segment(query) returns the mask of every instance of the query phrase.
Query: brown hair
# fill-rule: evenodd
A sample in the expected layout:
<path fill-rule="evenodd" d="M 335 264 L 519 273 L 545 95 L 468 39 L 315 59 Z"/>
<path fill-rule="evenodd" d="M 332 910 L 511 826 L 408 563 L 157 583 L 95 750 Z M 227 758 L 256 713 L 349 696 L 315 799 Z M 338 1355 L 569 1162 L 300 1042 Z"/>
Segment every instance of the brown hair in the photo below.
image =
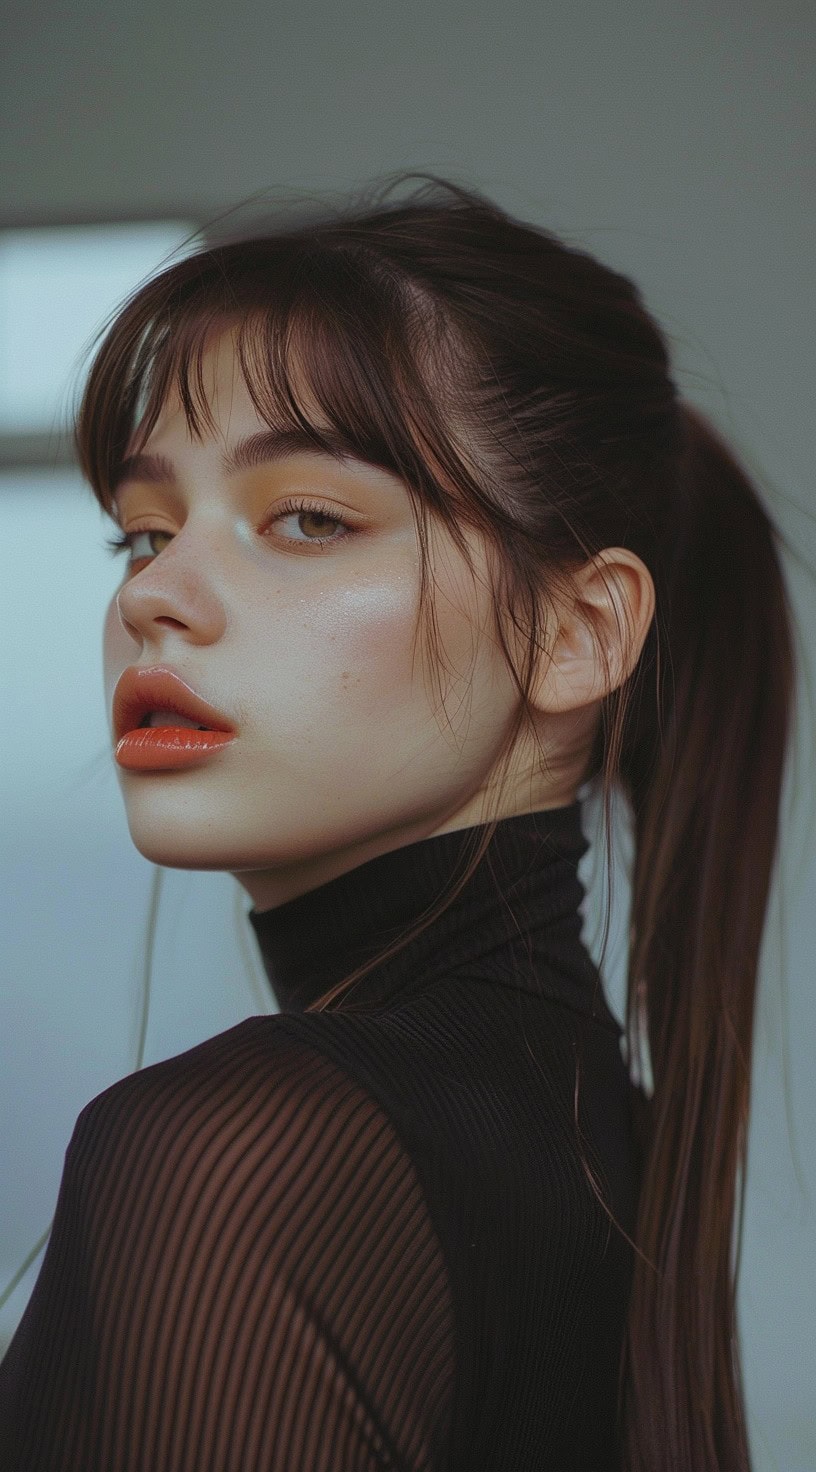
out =
<path fill-rule="evenodd" d="M 354 205 L 265 222 L 175 263 L 133 293 L 108 329 L 91 367 L 75 428 L 78 462 L 104 508 L 133 432 L 143 445 L 175 383 L 192 433 L 212 424 L 202 387 L 201 358 L 212 330 L 235 324 L 240 363 L 258 411 L 272 425 L 305 429 L 318 447 L 327 448 L 295 385 L 294 362 L 334 432 L 355 456 L 399 474 L 411 493 L 422 551 L 420 601 L 436 638 L 427 595 L 427 515 L 440 518 L 467 559 L 463 524 L 481 531 L 491 555 L 497 633 L 520 694 L 506 755 L 529 715 L 528 691 L 542 643 L 541 607 L 556 590 L 570 592 L 572 572 L 608 547 L 625 546 L 643 560 L 655 584 L 656 612 L 633 670 L 604 699 L 582 780 L 601 783 L 611 895 L 610 806 L 616 784 L 630 801 L 635 838 L 625 1036 L 630 1064 L 652 1089 L 636 1091 L 641 1173 L 632 1291 L 619 1379 L 620 1457 L 625 1472 L 743 1472 L 750 1467 L 735 1314 L 736 1277 L 731 1258 L 738 1171 L 744 1188 L 758 959 L 777 844 L 780 800 L 795 684 L 793 628 L 773 525 L 748 475 L 710 423 L 680 399 L 670 371 L 668 343 L 630 280 L 540 227 L 518 221 L 475 191 L 429 175 L 409 199 L 362 198 Z M 495 819 L 480 830 L 466 872 L 437 907 L 384 954 L 391 954 L 445 909 L 480 861 L 495 830 Z M 332 1007 L 379 956 L 320 998 L 314 1008 Z M 524 634 L 526 657 L 517 671 L 504 635 L 507 624 Z M 601 640 L 597 656 L 614 686 Z"/>

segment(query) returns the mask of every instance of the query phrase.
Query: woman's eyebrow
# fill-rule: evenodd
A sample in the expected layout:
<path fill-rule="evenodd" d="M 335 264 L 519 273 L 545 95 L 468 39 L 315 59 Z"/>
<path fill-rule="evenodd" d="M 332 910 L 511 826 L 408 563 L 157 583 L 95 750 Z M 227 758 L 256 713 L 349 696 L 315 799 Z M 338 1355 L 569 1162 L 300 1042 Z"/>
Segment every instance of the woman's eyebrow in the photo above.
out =
<path fill-rule="evenodd" d="M 366 464 L 346 439 L 338 431 L 328 428 L 320 431 L 320 441 L 305 429 L 295 427 L 284 430 L 264 430 L 244 438 L 220 457 L 223 474 L 230 475 L 263 464 L 275 462 L 297 453 L 307 452 L 342 462 L 355 461 Z M 142 452 L 123 459 L 114 477 L 111 489 L 115 490 L 128 481 L 138 480 L 156 484 L 176 481 L 176 471 L 172 460 L 161 454 Z"/>

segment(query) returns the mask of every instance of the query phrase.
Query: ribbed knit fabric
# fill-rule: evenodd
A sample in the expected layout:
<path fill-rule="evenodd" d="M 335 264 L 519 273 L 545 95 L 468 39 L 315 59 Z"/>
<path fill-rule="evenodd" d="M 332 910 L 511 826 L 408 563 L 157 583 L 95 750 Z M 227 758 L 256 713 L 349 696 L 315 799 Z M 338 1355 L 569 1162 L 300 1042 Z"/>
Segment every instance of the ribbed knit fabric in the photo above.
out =
<path fill-rule="evenodd" d="M 612 1214 L 631 1237 L 639 1182 L 629 1078 L 620 1049 L 621 1032 L 582 939 L 580 860 L 587 848 L 577 803 L 502 820 L 477 871 L 444 915 L 322 1013 L 304 1008 L 407 928 L 460 876 L 480 829 L 443 834 L 391 851 L 279 907 L 249 914 L 280 1013 L 251 1017 L 190 1050 L 119 1080 L 82 1109 L 68 1145 L 52 1231 L 37 1283 L 0 1370 L 0 1466 L 7 1472 L 489 1472 L 617 1472 L 616 1395 L 623 1329 L 631 1285 L 632 1249 L 598 1201 L 581 1163 L 578 1139 Z"/>

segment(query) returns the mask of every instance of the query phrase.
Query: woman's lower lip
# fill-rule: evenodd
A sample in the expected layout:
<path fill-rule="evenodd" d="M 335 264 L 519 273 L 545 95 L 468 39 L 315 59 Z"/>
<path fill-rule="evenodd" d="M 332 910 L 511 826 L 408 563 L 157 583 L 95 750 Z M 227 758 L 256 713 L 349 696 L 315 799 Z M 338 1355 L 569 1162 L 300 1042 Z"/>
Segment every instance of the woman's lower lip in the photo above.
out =
<path fill-rule="evenodd" d="M 115 747 L 115 760 L 119 766 L 132 771 L 168 770 L 195 766 L 210 754 L 220 750 L 235 739 L 235 733 L 206 730 L 201 732 L 189 727 L 162 726 L 138 728 L 124 735 Z"/>

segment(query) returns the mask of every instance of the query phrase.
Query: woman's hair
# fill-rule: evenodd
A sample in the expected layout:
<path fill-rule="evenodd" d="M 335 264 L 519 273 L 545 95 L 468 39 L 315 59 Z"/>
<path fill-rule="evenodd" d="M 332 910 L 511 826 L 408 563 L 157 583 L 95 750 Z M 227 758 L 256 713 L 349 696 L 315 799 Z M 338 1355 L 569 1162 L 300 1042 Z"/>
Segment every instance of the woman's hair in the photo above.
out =
<path fill-rule="evenodd" d="M 783 772 L 794 705 L 794 633 L 773 524 L 740 462 L 701 414 L 681 400 L 671 374 L 667 341 L 630 280 L 543 228 L 519 221 L 476 191 L 427 175 L 409 198 L 387 199 L 395 181 L 345 207 L 314 209 L 215 239 L 136 289 L 108 327 L 89 372 L 74 431 L 79 464 L 105 509 L 124 455 L 144 444 L 174 387 L 193 435 L 214 427 L 203 389 L 202 358 L 213 333 L 234 325 L 240 366 L 257 411 L 271 426 L 306 430 L 317 449 L 341 443 L 351 455 L 401 476 L 410 494 L 421 548 L 420 608 L 437 670 L 442 666 L 429 594 L 428 516 L 441 521 L 472 568 L 464 527 L 482 534 L 489 559 L 496 632 L 519 692 L 518 713 L 502 753 L 507 762 L 523 725 L 535 731 L 528 695 L 556 594 L 570 596 L 575 571 L 606 548 L 625 547 L 642 559 L 655 584 L 656 612 L 630 674 L 615 684 L 599 627 L 592 630 L 609 686 L 591 742 L 579 756 L 583 782 L 601 786 L 611 898 L 610 808 L 616 786 L 629 799 L 635 840 L 624 1040 L 630 1067 L 652 1087 L 632 1089 L 641 1172 L 631 1297 L 619 1378 L 619 1451 L 624 1472 L 742 1472 L 750 1466 L 736 1319 L 737 1266 L 731 1260 L 739 1172 L 741 1241 L 758 960 L 777 845 Z M 499 819 L 478 827 L 466 872 L 421 923 L 313 1003 L 316 1011 L 339 1004 L 352 984 L 446 909 L 481 859 Z M 526 653 L 516 669 L 507 631 Z M 608 1210 L 581 1150 L 590 1185 Z"/>

